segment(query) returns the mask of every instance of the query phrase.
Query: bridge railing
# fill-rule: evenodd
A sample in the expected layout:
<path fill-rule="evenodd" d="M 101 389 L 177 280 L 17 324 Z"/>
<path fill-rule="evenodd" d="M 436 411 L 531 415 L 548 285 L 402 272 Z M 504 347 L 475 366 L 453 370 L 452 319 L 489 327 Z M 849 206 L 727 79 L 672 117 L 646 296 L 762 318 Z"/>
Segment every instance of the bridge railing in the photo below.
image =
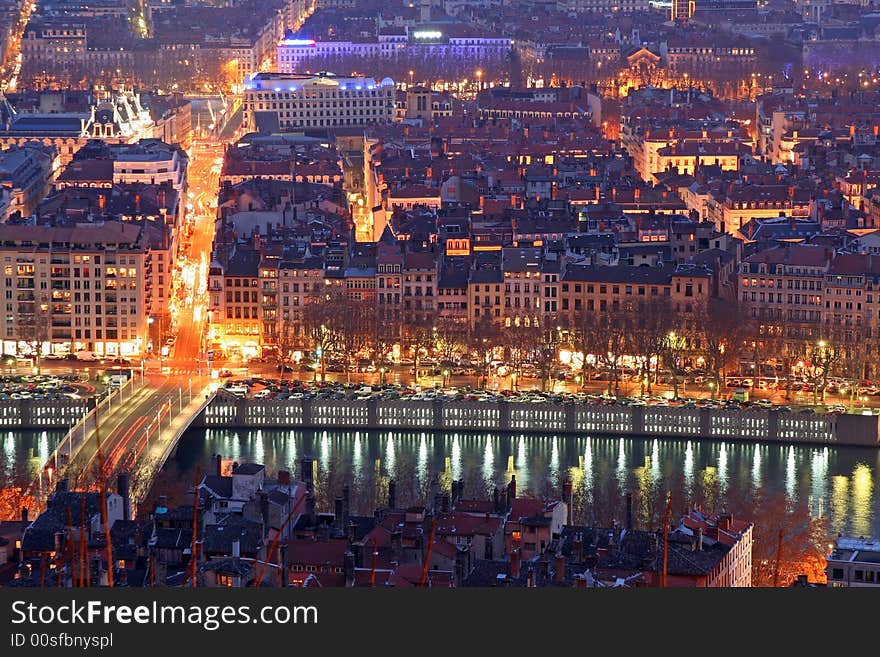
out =
<path fill-rule="evenodd" d="M 178 404 L 170 397 L 171 405 L 169 410 L 167 427 L 163 418 L 154 430 L 157 434 L 157 443 L 160 450 L 155 456 L 144 460 L 139 465 L 140 470 L 137 475 L 132 477 L 132 488 L 130 492 L 133 504 L 137 504 L 148 491 L 154 477 L 161 469 L 177 447 L 180 438 L 183 434 L 214 400 L 215 392 L 207 389 L 195 390 L 189 395 L 185 395 L 182 388 L 179 388 Z M 176 406 L 178 410 L 175 415 L 172 411 Z M 188 403 L 184 404 L 185 397 L 189 397 Z"/>
<path fill-rule="evenodd" d="M 143 385 L 143 381 L 135 382 L 135 377 L 131 377 L 121 386 L 115 388 L 106 396 L 98 400 L 88 413 L 83 416 L 78 422 L 71 427 L 49 456 L 44 469 L 51 467 L 56 474 L 63 470 L 65 466 L 73 460 L 86 441 L 89 435 L 95 428 L 98 413 L 103 413 L 111 411 L 114 405 L 122 402 L 125 396 L 131 396 L 135 390 Z"/>

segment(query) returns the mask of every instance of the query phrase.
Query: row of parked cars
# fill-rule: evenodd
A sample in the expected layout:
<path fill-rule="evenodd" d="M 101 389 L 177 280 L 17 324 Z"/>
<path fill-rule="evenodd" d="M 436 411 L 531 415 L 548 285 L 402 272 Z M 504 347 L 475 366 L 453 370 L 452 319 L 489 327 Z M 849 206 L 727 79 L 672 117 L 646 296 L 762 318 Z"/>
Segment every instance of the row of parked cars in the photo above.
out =
<path fill-rule="evenodd" d="M 551 392 L 535 389 L 514 391 L 510 390 L 497 391 L 476 389 L 469 387 L 441 388 L 424 388 L 394 383 L 382 385 L 367 385 L 332 382 L 282 381 L 277 379 L 251 378 L 242 380 L 228 379 L 224 385 L 225 391 L 239 396 L 260 399 L 326 399 L 362 401 L 375 400 L 431 401 L 438 400 L 496 403 L 503 401 L 517 403 L 574 404 L 677 407 L 692 408 L 773 409 L 785 412 L 796 412 L 796 408 L 775 404 L 767 400 L 745 401 L 718 399 L 693 399 L 685 398 L 673 399 L 657 396 L 619 398 L 607 395 L 582 392 Z M 844 406 L 829 406 L 825 412 L 839 413 L 847 411 Z M 812 413 L 814 409 L 808 408 L 797 412 Z"/>
<path fill-rule="evenodd" d="M 0 377 L 0 400 L 19 399 L 51 400 L 69 398 L 78 398 L 95 390 L 78 383 L 78 375 L 16 375 Z"/>

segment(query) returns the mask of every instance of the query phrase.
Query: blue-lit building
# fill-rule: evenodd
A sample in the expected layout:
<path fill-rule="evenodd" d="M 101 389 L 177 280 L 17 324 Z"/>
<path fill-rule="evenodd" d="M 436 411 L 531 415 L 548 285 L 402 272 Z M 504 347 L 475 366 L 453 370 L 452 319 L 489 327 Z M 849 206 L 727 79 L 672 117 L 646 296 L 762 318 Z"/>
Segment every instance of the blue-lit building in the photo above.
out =
<path fill-rule="evenodd" d="M 394 115 L 395 86 L 393 80 L 386 78 L 379 82 L 367 77 L 340 77 L 328 72 L 314 75 L 299 75 L 283 73 L 260 72 L 247 81 L 244 92 L 244 121 L 249 130 L 267 133 L 322 129 L 338 127 L 355 127 L 392 122 Z"/>

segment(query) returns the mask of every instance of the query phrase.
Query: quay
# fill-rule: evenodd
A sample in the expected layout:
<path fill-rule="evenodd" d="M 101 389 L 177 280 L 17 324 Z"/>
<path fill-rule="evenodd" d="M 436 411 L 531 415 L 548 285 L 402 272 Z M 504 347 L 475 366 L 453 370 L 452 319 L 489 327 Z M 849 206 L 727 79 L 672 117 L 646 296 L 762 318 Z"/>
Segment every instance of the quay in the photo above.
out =
<path fill-rule="evenodd" d="M 865 446 L 880 446 L 879 415 L 810 413 L 758 408 L 736 409 L 727 408 L 644 406 L 617 404 L 571 404 L 471 401 L 336 400 L 318 399 L 257 399 L 240 397 L 220 389 L 190 425 L 211 428 L 267 428 L 412 430 L 441 431 L 463 431 L 530 432 L 545 434 L 582 434 L 620 436 L 655 436 L 671 438 Z"/>

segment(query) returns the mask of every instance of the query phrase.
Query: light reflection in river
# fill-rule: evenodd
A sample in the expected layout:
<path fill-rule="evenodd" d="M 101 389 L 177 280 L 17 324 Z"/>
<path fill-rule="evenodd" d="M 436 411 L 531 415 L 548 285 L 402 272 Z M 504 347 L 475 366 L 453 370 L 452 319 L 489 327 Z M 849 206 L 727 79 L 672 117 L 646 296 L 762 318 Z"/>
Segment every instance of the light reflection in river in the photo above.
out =
<path fill-rule="evenodd" d="M 681 440 L 480 434 L 473 433 L 298 431 L 237 432 L 216 430 L 188 432 L 169 470 L 178 470 L 180 478 L 190 481 L 196 461 L 205 464 L 209 455 L 218 452 L 235 461 L 256 461 L 260 454 L 271 476 L 281 466 L 299 474 L 296 458 L 316 455 L 315 471 L 319 508 L 329 508 L 346 480 L 353 486 L 353 502 L 358 513 L 372 513 L 372 505 L 383 503 L 389 477 L 398 480 L 398 505 L 424 501 L 433 480 L 447 488 L 453 479 L 463 479 L 467 496 L 489 497 L 494 486 L 504 487 L 515 474 L 519 493 L 558 494 L 563 476 L 573 481 L 574 518 L 607 520 L 620 517 L 625 493 L 631 491 L 635 498 L 634 510 L 647 523 L 663 508 L 666 491 L 671 491 L 677 507 L 694 501 L 706 508 L 723 508 L 731 501 L 751 500 L 759 490 L 776 491 L 807 506 L 813 515 L 828 515 L 833 531 L 880 535 L 880 511 L 878 507 L 878 452 L 870 449 Z M 8 438 L 3 443 L 4 453 L 10 449 Z"/>

